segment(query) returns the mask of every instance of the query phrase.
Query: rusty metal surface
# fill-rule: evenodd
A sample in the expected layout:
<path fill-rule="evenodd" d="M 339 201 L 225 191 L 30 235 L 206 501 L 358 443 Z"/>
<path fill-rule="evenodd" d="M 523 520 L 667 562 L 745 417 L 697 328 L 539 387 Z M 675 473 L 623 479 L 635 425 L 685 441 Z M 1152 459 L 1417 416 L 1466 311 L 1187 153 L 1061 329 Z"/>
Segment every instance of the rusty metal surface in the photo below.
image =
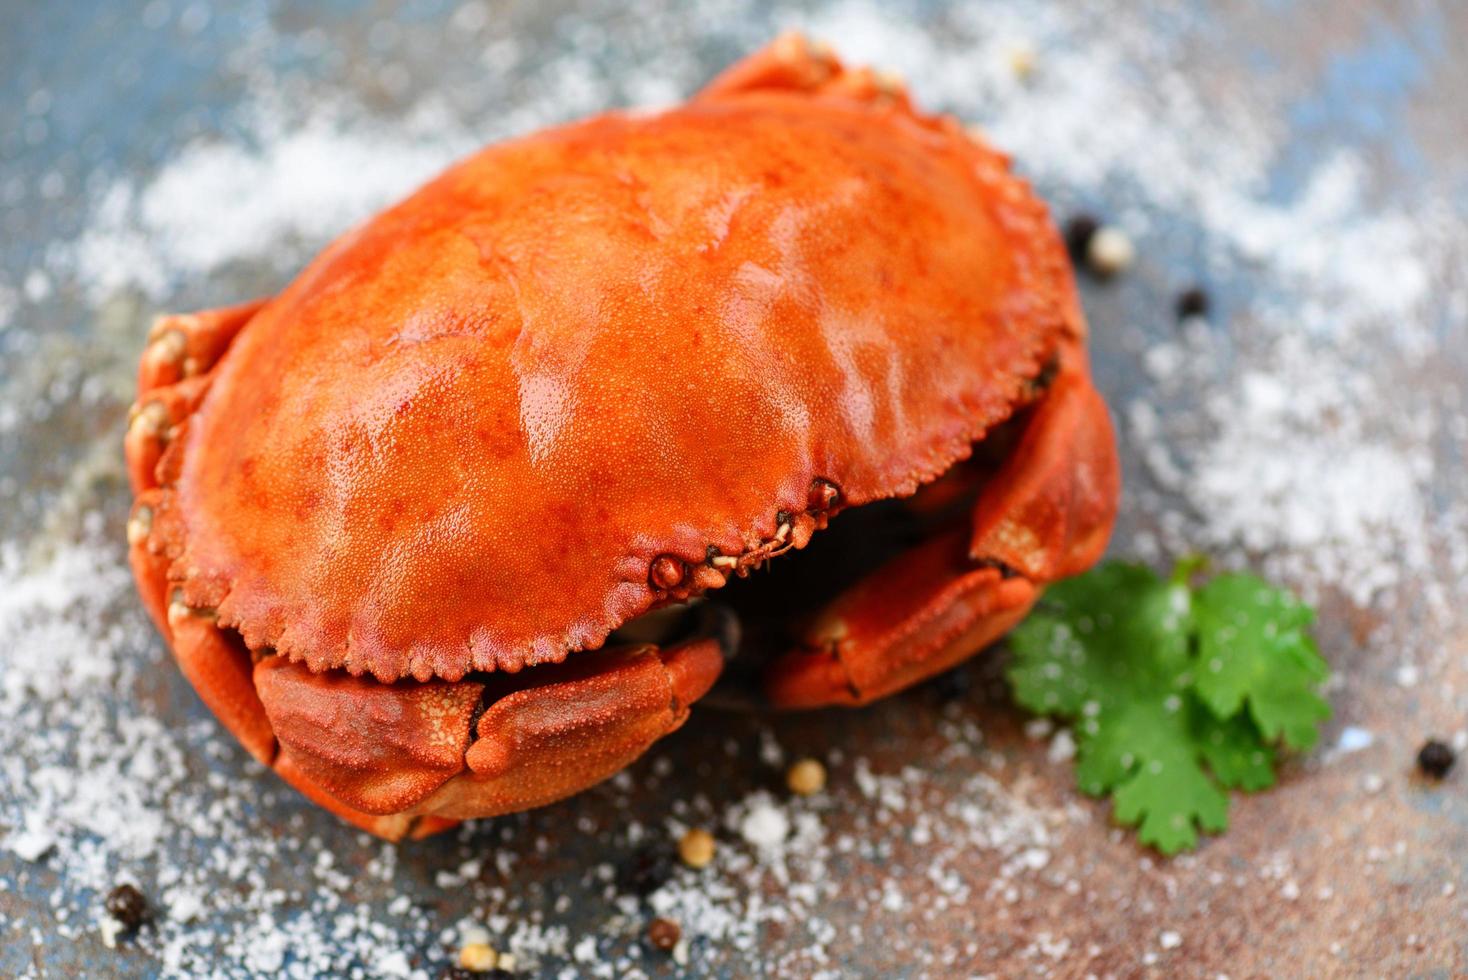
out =
<path fill-rule="evenodd" d="M 446 159 L 476 142 L 606 106 L 682 93 L 798 16 L 762 5 L 489 3 L 456 15 L 454 4 L 149 4 L 142 8 L 63 1 L 0 8 L 0 531 L 16 601 L 4 611 L 30 658 L 93 634 L 121 666 L 77 721 L 55 691 L 12 699 L 0 860 L 0 975 L 438 975 L 466 918 L 488 922 L 497 944 L 520 946 L 523 973 L 767 976 L 1465 976 L 1468 966 L 1468 771 L 1431 784 L 1413 771 L 1422 738 L 1468 728 L 1468 586 L 1462 566 L 1468 359 L 1468 162 L 1468 8 L 1449 2 L 1138 3 L 1066 15 L 1068 52 L 1106 44 L 1130 91 L 1185 85 L 1199 114 L 1243 112 L 1274 140 L 1257 198 L 1289 204 L 1345 149 L 1359 165 L 1360 211 L 1335 230 L 1390 248 L 1380 213 L 1405 216 L 1393 233 L 1432 232 L 1421 258 L 1429 284 L 1408 325 L 1331 305 L 1328 275 L 1279 267 L 1286 248 L 1253 255 L 1203 214 L 1213 198 L 1103 175 L 1064 162 L 1030 169 L 1058 210 L 1127 215 L 1139 230 L 1140 263 L 1121 282 L 1084 284 L 1100 383 L 1122 421 L 1129 495 L 1112 553 L 1161 561 L 1190 545 L 1254 560 L 1319 594 L 1321 646 L 1339 675 L 1322 750 L 1288 764 L 1278 789 L 1233 801 L 1232 828 L 1191 855 L 1163 861 L 1108 824 L 1106 807 L 1076 794 L 1069 767 L 1006 701 L 995 656 L 867 710 L 769 718 L 703 710 L 621 779 L 557 806 L 392 849 L 352 833 L 284 788 L 218 733 L 117 579 L 127 501 L 119 455 L 133 366 L 152 312 L 220 304 L 275 289 L 336 230 L 312 223 L 263 226 L 267 247 L 240 248 L 208 267 L 160 250 L 159 277 L 98 288 L 79 243 L 100 224 L 109 187 L 143 187 L 198 140 L 247 146 L 270 130 L 248 121 L 268 90 L 284 127 L 305 124 L 311 107 L 336 103 L 368 147 L 385 120 Z M 1147 454 L 1160 445 L 1186 458 L 1221 411 L 1206 401 L 1252 371 L 1274 371 L 1281 349 L 1262 312 L 1300 316 L 1301 358 L 1365 384 L 1362 429 L 1420 453 L 1421 533 L 1384 558 L 1393 585 L 1364 599 L 1353 589 L 1348 535 L 1322 551 L 1298 540 L 1214 541 L 1196 496 L 1167 482 Z M 132 717 L 160 718 L 157 792 L 116 810 L 157 819 L 157 846 L 130 852 L 104 814 L 77 815 L 36 788 L 47 779 L 113 779 L 69 733 L 132 744 Z M 638 940 L 651 910 L 629 882 L 640 855 L 669 848 L 670 822 L 720 828 L 720 860 L 707 876 L 675 871 L 662 896 L 693 930 L 685 968 Z M 868 17 L 856 3 L 801 5 L 816 24 L 904 24 L 893 50 L 930 36 L 942 65 L 905 67 L 919 101 L 982 29 L 956 5 L 911 2 Z M 1181 283 L 1208 281 L 1216 313 L 1184 354 L 1207 351 L 1213 384 L 1167 384 L 1151 352 L 1178 349 L 1172 299 Z M 136 879 L 159 905 L 159 925 L 109 951 L 94 925 L 100 890 L 115 877 Z M 832 788 L 813 800 L 785 803 L 781 761 L 800 754 L 828 760 Z M 766 802 L 793 821 L 790 846 L 772 856 L 744 841 L 739 822 Z M 1066 4 L 996 3 L 1005 32 L 1051 24 Z M 51 850 L 28 858 L 14 844 L 27 813 L 57 820 Z M 57 550 L 91 541 L 101 563 L 56 571 Z M 21 594 L 39 576 L 62 591 L 58 611 Z M 1040 69 L 1102 64 L 1040 46 Z M 1138 400 L 1163 414 L 1162 428 L 1135 424 Z M 170 915 L 181 881 L 200 913 Z M 1354 276 L 1371 262 L 1325 252 Z M 1270 213 L 1311 221 L 1314 211 L 1282 205 Z M 47 615 L 68 627 L 35 640 Z M 106 811 L 107 793 L 73 796 Z M 672 89 L 647 90 L 658 69 Z"/>

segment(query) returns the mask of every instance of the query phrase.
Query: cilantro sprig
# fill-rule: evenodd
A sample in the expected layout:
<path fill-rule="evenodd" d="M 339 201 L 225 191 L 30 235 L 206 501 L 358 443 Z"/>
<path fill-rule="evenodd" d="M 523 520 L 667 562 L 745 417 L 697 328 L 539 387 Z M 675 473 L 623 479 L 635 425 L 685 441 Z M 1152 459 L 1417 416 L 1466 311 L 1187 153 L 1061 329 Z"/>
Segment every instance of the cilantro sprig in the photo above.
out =
<path fill-rule="evenodd" d="M 1033 613 L 1010 636 L 1014 657 L 1007 674 L 1017 702 L 1032 711 L 1071 721 L 1077 746 L 1076 774 L 1081 790 L 1093 796 L 1113 795 L 1115 821 L 1138 828 L 1139 839 L 1168 855 L 1196 846 L 1199 829 L 1217 833 L 1227 828 L 1228 789 L 1259 790 L 1274 784 L 1277 746 L 1300 751 L 1314 745 L 1330 707 L 1316 692 L 1329 674 L 1308 631 L 1315 613 L 1288 593 L 1248 573 L 1222 573 L 1198 589 L 1190 584 L 1202 563 L 1185 559 L 1166 580 L 1142 565 L 1113 562 L 1051 587 Z"/>

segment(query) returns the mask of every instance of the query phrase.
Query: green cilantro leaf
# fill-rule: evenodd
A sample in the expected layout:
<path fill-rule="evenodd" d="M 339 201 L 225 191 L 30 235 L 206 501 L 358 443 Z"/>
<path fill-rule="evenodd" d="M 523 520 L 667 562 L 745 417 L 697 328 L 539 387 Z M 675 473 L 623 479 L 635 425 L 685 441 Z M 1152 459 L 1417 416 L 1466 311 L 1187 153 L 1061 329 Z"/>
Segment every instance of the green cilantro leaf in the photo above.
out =
<path fill-rule="evenodd" d="M 1196 592 L 1187 583 L 1199 564 L 1184 561 L 1168 581 L 1141 565 L 1113 562 L 1051 587 L 1041 604 L 1010 636 L 1014 657 L 1007 673 L 1017 701 L 1031 710 L 1071 720 L 1077 743 L 1076 775 L 1080 788 L 1089 795 L 1113 795 L 1115 820 L 1138 828 L 1139 839 L 1168 855 L 1196 845 L 1198 829 L 1217 832 L 1227 827 L 1227 788 L 1258 790 L 1274 784 L 1275 741 L 1296 749 L 1311 746 L 1329 706 L 1314 692 L 1328 673 L 1306 631 L 1313 619 L 1310 609 L 1251 575 L 1223 575 Z"/>
<path fill-rule="evenodd" d="M 1307 631 L 1314 618 L 1313 611 L 1293 597 L 1250 574 L 1220 575 L 1197 592 L 1194 613 L 1198 626 L 1199 672 L 1195 686 L 1199 695 L 1219 718 L 1233 717 L 1247 700 L 1249 713 L 1266 739 L 1280 739 L 1292 749 L 1309 749 L 1318 739 L 1318 723 L 1329 716 L 1329 706 L 1314 691 L 1328 677 L 1328 669 Z"/>
<path fill-rule="evenodd" d="M 1139 839 L 1168 855 L 1197 845 L 1196 825 L 1215 833 L 1227 827 L 1228 798 L 1202 770 L 1186 742 L 1179 742 L 1155 752 L 1114 790 L 1114 818 L 1123 825 L 1138 825 Z"/>
<path fill-rule="evenodd" d="M 1271 787 L 1275 781 L 1276 750 L 1262 736 L 1251 718 L 1244 714 L 1222 721 L 1207 710 L 1196 710 L 1196 747 L 1217 780 L 1226 787 L 1254 791 Z"/>

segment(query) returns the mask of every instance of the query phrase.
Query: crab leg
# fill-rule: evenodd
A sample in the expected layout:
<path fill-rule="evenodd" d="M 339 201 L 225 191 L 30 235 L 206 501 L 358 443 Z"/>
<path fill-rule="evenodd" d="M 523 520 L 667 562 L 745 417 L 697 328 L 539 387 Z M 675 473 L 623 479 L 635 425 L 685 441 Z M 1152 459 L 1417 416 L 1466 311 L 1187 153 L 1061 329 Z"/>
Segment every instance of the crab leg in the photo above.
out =
<path fill-rule="evenodd" d="M 135 495 L 159 485 L 157 469 L 165 451 L 207 391 L 212 368 L 237 333 L 267 301 L 262 299 L 231 307 L 161 317 L 154 323 L 139 367 L 138 398 L 131 408 L 124 445 L 129 480 Z"/>
<path fill-rule="evenodd" d="M 140 494 L 134 502 L 126 530 L 129 549 L 129 561 L 143 603 L 160 634 L 171 640 L 167 614 L 168 584 L 167 573 L 169 562 L 163 553 L 159 541 L 154 538 L 154 529 L 162 503 L 162 494 L 155 489 Z"/>
<path fill-rule="evenodd" d="M 1022 619 L 1048 582 L 1080 571 L 1096 561 L 1104 549 L 1114 519 L 1119 471 L 1108 413 L 1084 372 L 1084 355 L 1075 344 L 1064 351 L 1061 369 L 1002 468 L 984 487 L 974 508 L 972 527 L 948 531 L 891 560 L 833 602 L 806 633 L 800 646 L 774 662 L 766 676 L 766 694 L 776 706 L 792 708 L 837 704 L 858 705 L 883 697 L 951 666 L 999 638 Z"/>
<path fill-rule="evenodd" d="M 205 703 L 254 757 L 268 765 L 277 753 L 275 739 L 252 681 L 252 655 L 234 635 L 219 629 L 210 611 L 192 609 L 174 595 L 168 576 L 171 560 L 166 522 L 167 495 L 159 490 L 163 458 L 208 388 L 213 367 L 237 332 L 265 302 L 260 300 L 238 306 L 159 318 L 152 329 L 139 372 L 139 400 L 133 407 L 124 444 L 128 473 L 136 498 L 127 527 L 129 559 L 145 607 L 174 654 L 181 670 Z"/>
<path fill-rule="evenodd" d="M 975 508 L 969 558 L 1000 565 L 1041 585 L 1079 573 L 1094 564 L 1105 550 L 1116 514 L 1120 477 L 1109 413 L 1102 399 L 1085 374 L 1066 370 L 1055 379 L 1046 398 L 1037 407 L 1018 446 L 981 495 Z"/>
<path fill-rule="evenodd" d="M 168 561 L 154 528 L 160 519 L 162 496 L 156 489 L 142 494 L 135 503 L 127 528 L 130 562 L 143 602 L 159 631 L 165 637 L 182 672 L 211 711 L 255 758 L 268 766 L 276 754 L 276 741 L 252 680 L 252 655 L 235 636 L 220 630 L 210 612 L 188 608 L 173 592 L 167 579 Z"/>
<path fill-rule="evenodd" d="M 252 655 L 235 633 L 219 629 L 213 616 L 206 611 L 191 609 L 176 596 L 169 604 L 167 613 L 172 648 L 181 671 L 218 719 L 259 762 L 269 765 L 275 756 L 277 747 L 275 737 L 252 679 Z"/>
<path fill-rule="evenodd" d="M 183 314 L 158 316 L 149 332 L 147 343 L 139 365 L 138 388 L 140 397 L 155 389 L 208 372 L 222 355 L 238 332 L 269 299 L 262 298 L 234 306 Z"/>
<path fill-rule="evenodd" d="M 280 776 L 316 802 L 363 829 L 391 838 L 430 833 L 452 825 L 455 818 L 512 812 L 558 800 L 610 777 L 687 719 L 690 705 L 713 686 L 724 661 L 716 640 L 698 639 L 662 651 L 648 645 L 608 650 L 577 663 L 504 680 L 492 674 L 487 680 L 382 683 L 337 672 L 315 673 L 282 657 L 266 657 L 254 667 L 254 681 L 281 747 L 273 765 Z M 495 698 L 495 687 L 522 681 L 533 684 Z M 414 822 L 417 812 L 441 815 Z"/>
<path fill-rule="evenodd" d="M 124 438 L 125 461 L 130 484 L 135 495 L 160 486 L 159 465 L 167 449 L 174 441 L 208 388 L 210 376 L 206 374 L 188 378 L 141 395 L 130 411 L 128 428 Z"/>
<path fill-rule="evenodd" d="M 695 101 L 706 101 L 754 91 L 782 90 L 832 94 L 858 101 L 895 104 L 910 110 L 911 104 L 903 83 L 893 75 L 866 67 L 846 67 L 828 46 L 796 32 L 785 32 L 765 47 L 731 66 L 712 81 L 697 96 Z"/>
<path fill-rule="evenodd" d="M 695 97 L 699 100 L 709 100 L 743 92 L 774 89 L 802 91 L 816 90 L 827 84 L 842 71 L 841 65 L 829 48 L 812 42 L 798 32 L 785 32 L 765 47 L 733 64 L 714 79 Z"/>

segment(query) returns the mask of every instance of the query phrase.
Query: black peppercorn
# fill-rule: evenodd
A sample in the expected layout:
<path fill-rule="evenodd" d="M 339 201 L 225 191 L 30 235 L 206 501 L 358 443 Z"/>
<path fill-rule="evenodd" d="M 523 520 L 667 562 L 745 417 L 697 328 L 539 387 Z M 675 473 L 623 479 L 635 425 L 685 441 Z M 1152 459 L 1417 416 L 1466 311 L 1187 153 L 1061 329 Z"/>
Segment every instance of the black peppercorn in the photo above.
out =
<path fill-rule="evenodd" d="M 941 674 L 933 680 L 932 687 L 940 703 L 949 703 L 969 698 L 972 692 L 972 681 L 968 671 L 961 666 Z"/>
<path fill-rule="evenodd" d="M 104 903 L 106 912 L 122 926 L 125 931 L 130 932 L 137 930 L 148 918 L 148 907 L 145 897 L 135 886 L 125 883 L 117 886 L 107 895 Z"/>
<path fill-rule="evenodd" d="M 1084 262 L 1092 239 L 1100 228 L 1100 221 L 1087 213 L 1080 213 L 1067 220 L 1064 227 L 1064 237 L 1067 249 L 1073 261 Z"/>
<path fill-rule="evenodd" d="M 637 852 L 623 868 L 618 876 L 618 884 L 626 891 L 640 898 L 645 898 L 663 886 L 672 877 L 673 867 L 671 855 L 665 850 L 657 848 L 647 848 Z"/>
<path fill-rule="evenodd" d="M 1180 321 L 1193 317 L 1206 317 L 1211 307 L 1211 300 L 1209 294 L 1201 286 L 1194 286 L 1185 290 L 1178 295 L 1175 306 L 1177 316 Z"/>
<path fill-rule="evenodd" d="M 1433 779 L 1443 779 L 1456 761 L 1456 754 L 1450 746 L 1436 739 L 1429 739 L 1422 747 L 1417 756 L 1417 763 L 1422 772 Z"/>

